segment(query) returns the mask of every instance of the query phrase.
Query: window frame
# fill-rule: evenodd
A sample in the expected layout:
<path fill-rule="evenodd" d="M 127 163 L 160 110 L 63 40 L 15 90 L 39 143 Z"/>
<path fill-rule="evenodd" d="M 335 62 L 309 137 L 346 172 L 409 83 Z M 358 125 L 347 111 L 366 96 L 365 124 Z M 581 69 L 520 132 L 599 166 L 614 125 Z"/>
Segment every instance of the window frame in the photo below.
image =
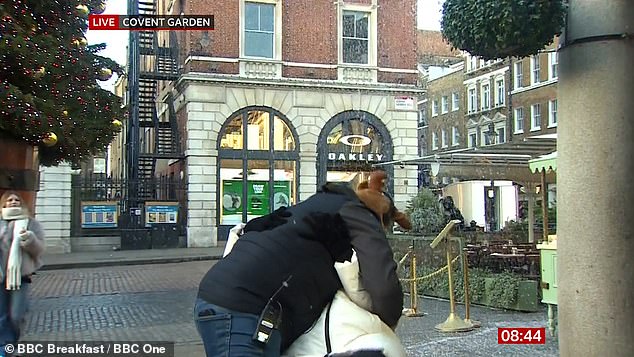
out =
<path fill-rule="evenodd" d="M 542 104 L 539 103 L 531 105 L 531 127 L 530 131 L 536 131 L 541 130 L 541 105 Z"/>
<path fill-rule="evenodd" d="M 480 95 L 481 103 L 481 110 L 487 110 L 491 109 L 491 87 L 490 82 L 491 81 L 487 80 L 482 82 L 480 87 L 481 91 L 481 97 Z"/>
<path fill-rule="evenodd" d="M 467 107 L 468 113 L 475 113 L 478 111 L 477 94 L 477 90 L 475 85 L 474 85 L 467 87 L 468 109 Z M 472 92 L 473 90 L 473 94 L 472 96 Z"/>
<path fill-rule="evenodd" d="M 530 58 L 531 80 L 531 85 L 537 84 L 541 82 L 541 70 L 540 59 L 539 55 L 534 55 Z"/>
<path fill-rule="evenodd" d="M 460 106 L 460 100 L 459 93 L 457 92 L 452 92 L 452 111 L 456 111 L 459 110 Z"/>
<path fill-rule="evenodd" d="M 557 50 L 548 54 L 548 78 L 552 80 L 553 79 L 558 79 L 558 67 L 559 61 L 558 63 L 559 58 Z"/>
<path fill-rule="evenodd" d="M 431 116 L 434 117 L 438 116 L 439 114 L 439 104 L 437 99 L 433 99 L 435 100 L 432 100 L 431 112 Z"/>
<path fill-rule="evenodd" d="M 506 93 L 505 88 L 505 81 L 504 77 L 500 76 L 499 76 L 495 78 L 495 107 L 502 106 L 505 104 L 505 97 Z M 498 84 L 501 82 L 501 85 Z M 501 94 L 500 92 L 501 89 Z"/>
<path fill-rule="evenodd" d="M 438 150 L 439 148 L 439 141 L 437 133 L 434 131 L 432 131 L 432 150 Z"/>
<path fill-rule="evenodd" d="M 524 107 L 516 107 L 518 108 L 514 108 L 514 134 L 520 134 L 524 133 L 524 118 L 525 120 L 524 111 Z M 518 123 L 521 123 L 521 128 L 518 129 Z M 519 113 L 522 115 L 518 116 L 518 114 Z"/>
<path fill-rule="evenodd" d="M 444 128 L 442 128 L 441 131 L 441 147 L 443 148 L 447 148 L 448 146 L 448 131 Z"/>
<path fill-rule="evenodd" d="M 377 7 L 371 5 L 351 4 L 347 4 L 339 2 L 337 17 L 338 24 L 337 22 L 338 31 L 337 35 L 338 47 L 338 63 L 341 65 L 352 66 L 373 67 L 377 67 L 377 48 L 378 38 Z M 348 63 L 343 61 L 343 17 L 346 12 L 363 12 L 369 14 L 368 21 L 368 63 L 364 64 L 356 63 Z"/>
<path fill-rule="evenodd" d="M 441 97 L 441 113 L 444 114 L 448 113 L 449 111 L 449 102 L 448 97 L 449 96 L 445 95 Z"/>
<path fill-rule="evenodd" d="M 452 146 L 458 146 L 460 141 L 459 132 L 458 128 L 456 126 L 452 126 Z"/>
<path fill-rule="evenodd" d="M 522 61 L 515 62 L 513 77 L 514 79 L 514 86 L 516 89 L 523 88 L 523 61 Z"/>
<path fill-rule="evenodd" d="M 550 128 L 557 127 L 558 123 L 558 103 L 557 99 L 554 99 L 549 101 L 549 111 L 548 128 Z"/>
<path fill-rule="evenodd" d="M 275 61 L 282 61 L 282 55 L 281 51 L 282 45 L 282 5 L 281 0 L 240 0 L 240 9 L 239 24 L 240 34 L 239 38 L 240 56 L 242 58 Z M 272 58 L 246 55 L 245 51 L 246 49 L 246 3 L 254 3 L 274 6 L 274 17 L 273 50 L 273 54 Z"/>

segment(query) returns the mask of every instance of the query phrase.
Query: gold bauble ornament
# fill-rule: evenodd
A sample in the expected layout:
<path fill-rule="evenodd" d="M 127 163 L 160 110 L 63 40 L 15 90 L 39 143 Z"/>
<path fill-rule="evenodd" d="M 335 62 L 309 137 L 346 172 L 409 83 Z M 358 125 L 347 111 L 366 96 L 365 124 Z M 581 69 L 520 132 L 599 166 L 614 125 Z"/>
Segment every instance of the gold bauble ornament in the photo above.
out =
<path fill-rule="evenodd" d="M 101 68 L 99 71 L 98 75 L 98 79 L 104 81 L 106 81 L 110 79 L 112 75 L 112 70 L 108 68 Z"/>
<path fill-rule="evenodd" d="M 89 8 L 85 5 L 81 4 L 76 6 L 77 14 L 83 16 L 85 16 L 89 14 Z"/>
<path fill-rule="evenodd" d="M 96 7 L 92 9 L 92 13 L 95 14 L 102 14 L 105 10 L 106 6 L 104 1 Z"/>
<path fill-rule="evenodd" d="M 46 72 L 46 70 L 44 67 L 40 67 L 33 71 L 33 73 L 32 77 L 36 79 L 38 79 L 42 77 Z"/>
<path fill-rule="evenodd" d="M 81 38 L 74 39 L 72 42 L 72 44 L 78 47 L 85 47 L 88 43 L 88 42 L 85 38 L 81 37 Z"/>
<path fill-rule="evenodd" d="M 58 141 L 58 137 L 57 136 L 54 132 L 51 132 L 47 134 L 46 135 L 42 140 L 42 141 L 46 146 L 50 147 L 56 145 Z"/>
<path fill-rule="evenodd" d="M 67 110 L 63 110 L 62 113 L 66 118 L 68 115 L 68 111 Z"/>
<path fill-rule="evenodd" d="M 113 125 L 117 128 L 121 128 L 123 124 L 120 120 L 116 119 L 115 118 L 112 122 Z"/>

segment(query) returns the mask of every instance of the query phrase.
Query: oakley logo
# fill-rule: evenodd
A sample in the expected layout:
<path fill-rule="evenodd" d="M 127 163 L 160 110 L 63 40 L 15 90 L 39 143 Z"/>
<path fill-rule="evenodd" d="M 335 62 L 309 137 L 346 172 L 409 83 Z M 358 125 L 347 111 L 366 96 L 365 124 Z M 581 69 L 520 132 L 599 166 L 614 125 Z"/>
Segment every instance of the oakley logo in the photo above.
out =
<path fill-rule="evenodd" d="M 358 135 L 354 134 L 355 135 L 348 135 L 344 136 L 339 139 L 339 142 L 345 145 L 353 147 L 362 147 L 370 144 L 372 140 L 368 137 L 362 135 Z"/>

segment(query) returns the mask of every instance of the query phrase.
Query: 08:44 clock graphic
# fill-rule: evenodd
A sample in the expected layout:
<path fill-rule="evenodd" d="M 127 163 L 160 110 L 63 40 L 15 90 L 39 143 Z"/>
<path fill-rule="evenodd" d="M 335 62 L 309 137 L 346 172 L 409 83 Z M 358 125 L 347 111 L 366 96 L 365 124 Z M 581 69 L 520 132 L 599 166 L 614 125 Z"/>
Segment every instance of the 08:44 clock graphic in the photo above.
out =
<path fill-rule="evenodd" d="M 545 334 L 545 327 L 524 328 L 520 327 L 502 327 L 498 329 L 498 344 L 545 344 L 546 337 Z"/>

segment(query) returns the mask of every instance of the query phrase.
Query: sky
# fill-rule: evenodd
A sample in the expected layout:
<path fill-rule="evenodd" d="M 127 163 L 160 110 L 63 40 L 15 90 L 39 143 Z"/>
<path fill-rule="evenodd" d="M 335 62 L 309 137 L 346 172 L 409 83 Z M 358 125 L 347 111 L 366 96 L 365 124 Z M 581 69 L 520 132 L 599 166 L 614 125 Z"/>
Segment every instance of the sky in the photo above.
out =
<path fill-rule="evenodd" d="M 106 43 L 107 48 L 98 54 L 111 58 L 121 65 L 125 67 L 127 53 L 128 37 L 128 31 L 116 30 L 88 30 L 86 34 L 86 38 L 90 44 Z M 417 26 L 420 29 L 433 30 L 440 30 L 441 13 L 443 0 L 418 0 L 417 21 Z M 127 1 L 123 0 L 107 0 L 105 14 L 114 14 L 121 15 L 127 13 Z M 117 79 L 115 74 L 109 81 L 101 82 L 101 86 L 109 90 L 113 90 L 114 83 Z"/>

